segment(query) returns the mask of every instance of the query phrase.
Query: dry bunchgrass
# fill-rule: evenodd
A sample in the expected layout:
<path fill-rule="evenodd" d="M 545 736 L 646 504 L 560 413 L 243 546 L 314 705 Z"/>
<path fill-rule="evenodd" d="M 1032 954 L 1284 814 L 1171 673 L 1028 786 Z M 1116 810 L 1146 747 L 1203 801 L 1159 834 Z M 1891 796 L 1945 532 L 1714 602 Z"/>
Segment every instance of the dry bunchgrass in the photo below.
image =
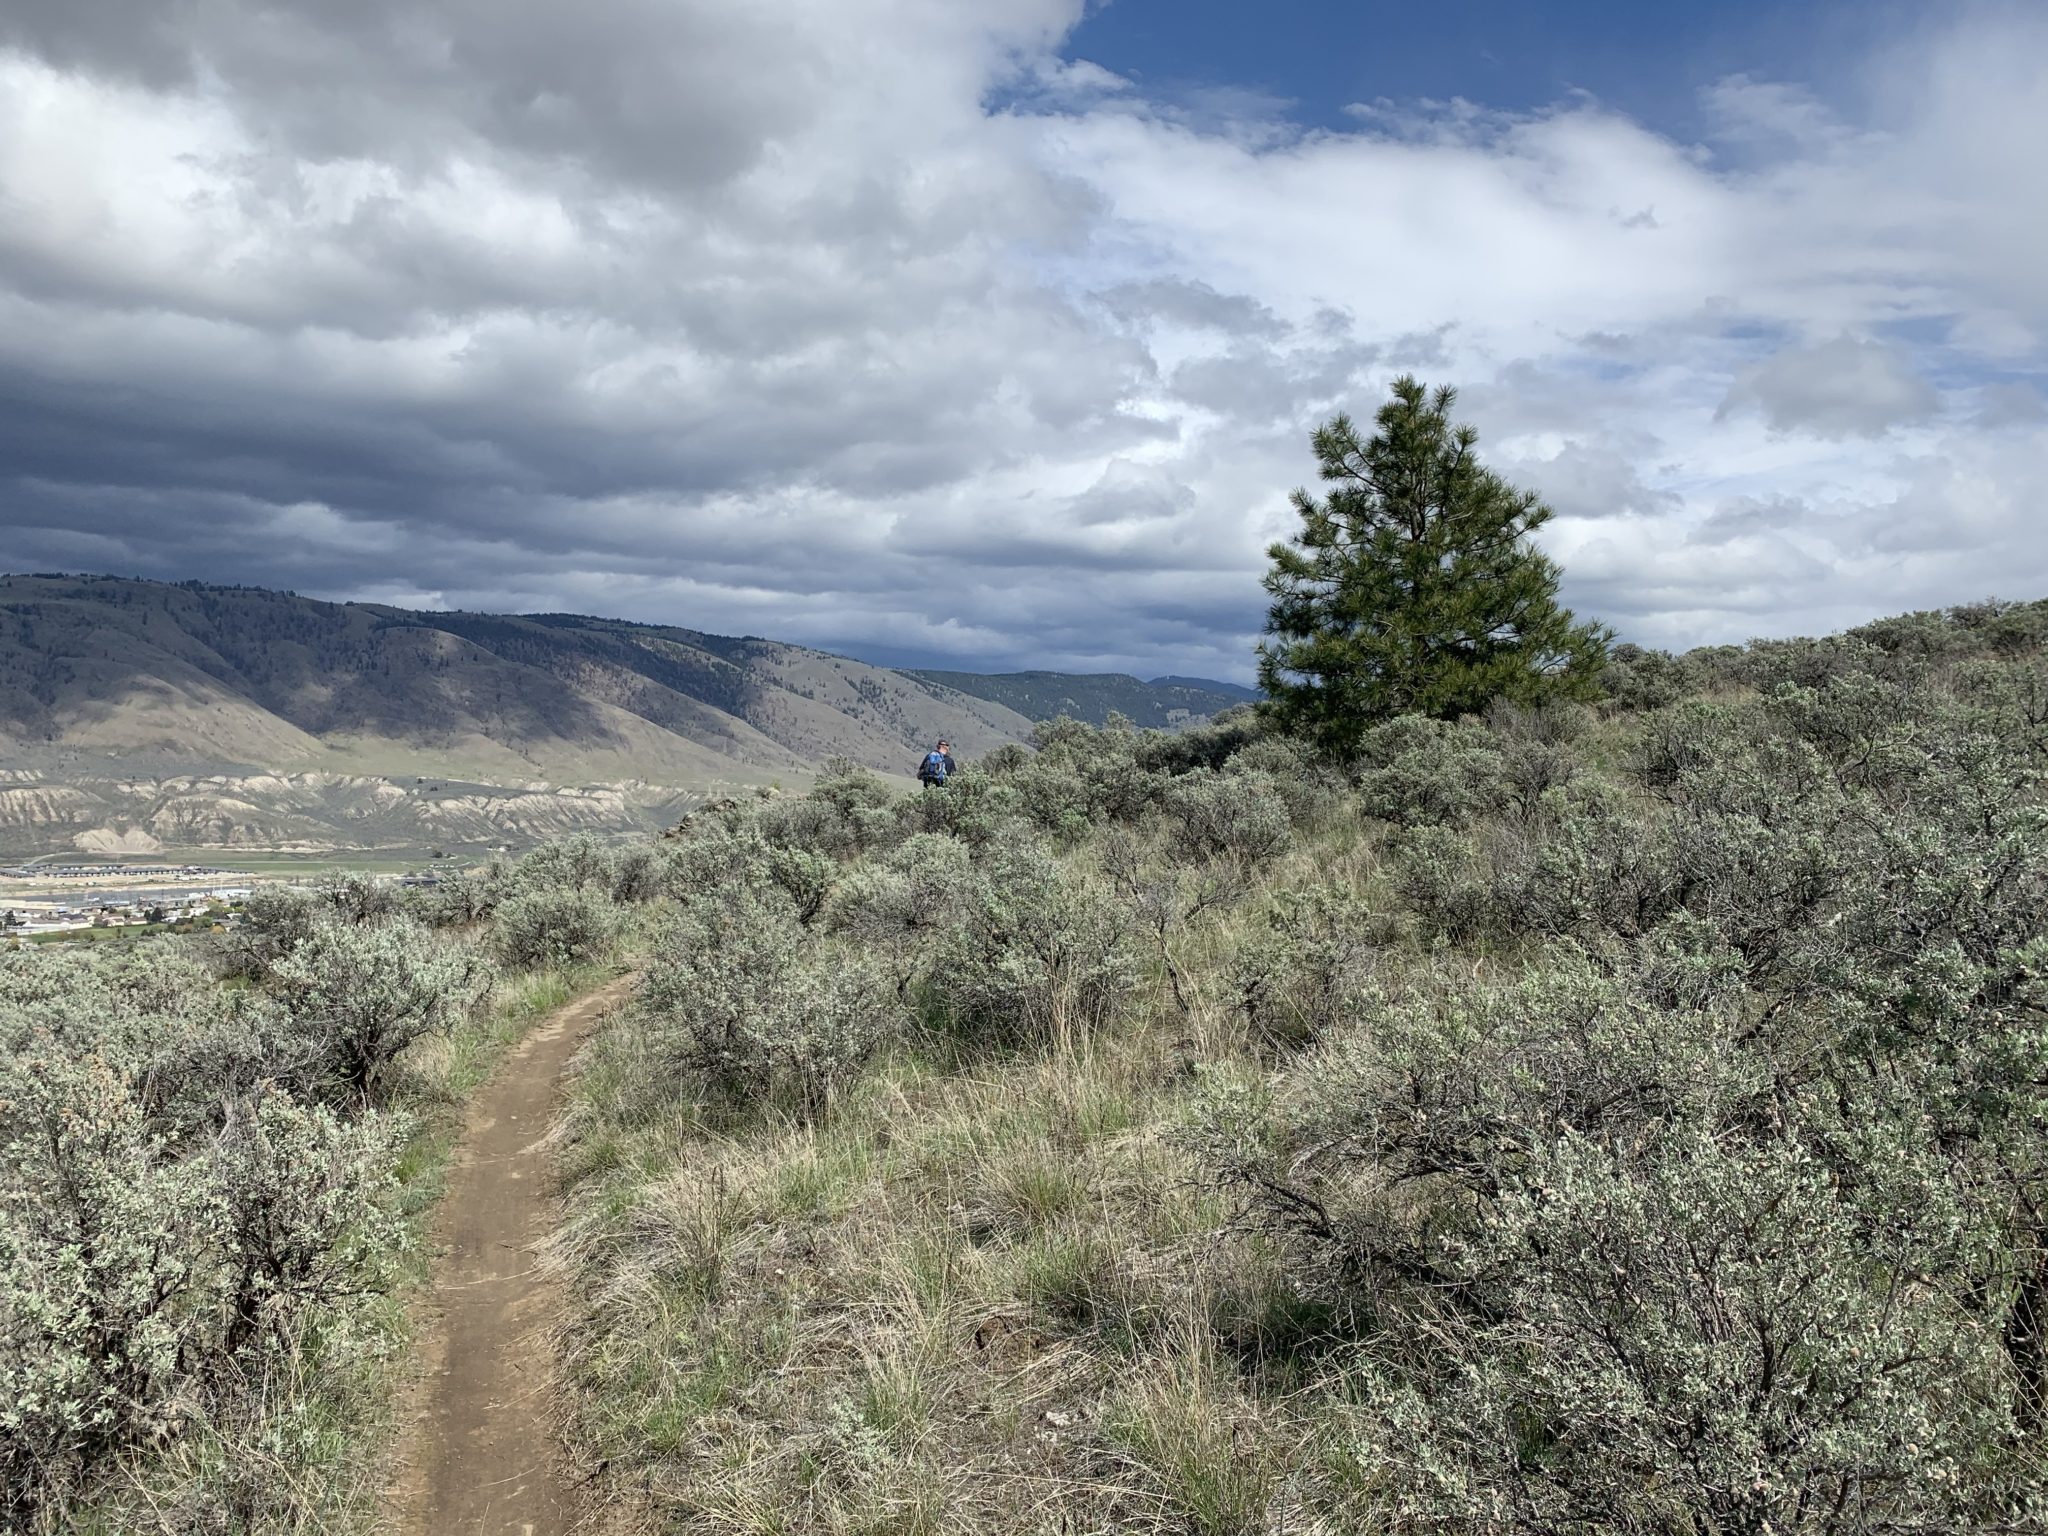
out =
<path fill-rule="evenodd" d="M 1159 975 L 1107 1030 L 1065 1036 L 1038 1055 L 961 1057 L 937 1042 L 900 1049 L 815 1120 L 708 1125 L 674 1084 L 645 1091 L 650 1053 L 629 1018 L 590 1051 L 567 1129 L 572 1211 L 553 1249 L 581 1304 L 564 1333 L 573 1439 L 621 1530 L 740 1533 L 1190 1532 L 1208 1536 L 1343 1529 L 1341 1477 L 1307 1448 L 1322 1443 L 1306 1385 L 1272 1364 L 1329 1321 L 1293 1295 L 1278 1262 L 1226 1233 L 1233 1212 L 1197 1182 L 1172 1140 L 1199 1071 L 1258 1075 L 1272 1065 L 1221 984 L 1225 963 L 1261 919 L 1258 893 L 1173 935 L 1193 991 L 1184 1010 Z M 1271 869 L 1271 882 L 1377 878 L 1371 834 L 1348 816 Z"/>
<path fill-rule="evenodd" d="M 365 1435 L 389 1432 L 390 1397 L 384 1371 L 392 1353 L 378 1341 L 392 1337 L 400 1322 L 395 1304 L 342 1324 L 367 1344 L 362 1350 L 338 1349 L 327 1339 L 271 1362 L 267 1375 L 225 1406 L 194 1403 L 182 1433 L 153 1454 L 129 1458 L 110 1470 L 87 1500 L 65 1511 L 54 1529 L 76 1536 L 113 1536 L 144 1530 L 174 1536 L 228 1530 L 307 1536 L 370 1527 L 376 1518 L 384 1481 L 375 1460 L 361 1455 Z"/>

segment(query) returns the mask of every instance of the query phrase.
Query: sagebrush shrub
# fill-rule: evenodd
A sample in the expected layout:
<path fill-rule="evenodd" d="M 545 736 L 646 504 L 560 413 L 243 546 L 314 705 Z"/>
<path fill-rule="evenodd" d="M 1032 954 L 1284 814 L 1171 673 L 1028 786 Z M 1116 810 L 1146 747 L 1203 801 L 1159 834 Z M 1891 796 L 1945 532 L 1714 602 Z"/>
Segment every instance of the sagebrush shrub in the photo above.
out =
<path fill-rule="evenodd" d="M 803 840 L 775 841 L 753 817 L 743 816 L 675 844 L 669 852 L 664 879 L 669 892 L 685 903 L 719 898 L 721 893 L 778 891 L 792 906 L 803 923 L 812 922 L 823 909 L 844 868 L 840 856 L 822 851 Z M 804 807 L 809 801 L 776 802 Z"/>
<path fill-rule="evenodd" d="M 752 888 L 741 887 L 681 905 L 640 988 L 646 1033 L 663 1059 L 705 1088 L 736 1103 L 766 1100 L 808 1114 L 818 1114 L 885 1042 L 897 1019 L 872 967 L 851 954 L 819 946 L 788 901 Z"/>
<path fill-rule="evenodd" d="M 473 926 L 487 918 L 494 909 L 496 896 L 483 878 L 465 874 L 441 878 L 436 884 L 416 887 L 403 891 L 400 910 L 427 927 L 441 929 Z"/>
<path fill-rule="evenodd" d="M 107 1060 L 126 1074 L 146 1116 L 176 1146 L 212 1133 L 221 1099 L 266 1078 L 293 1079 L 303 1065 L 303 1053 L 283 1033 L 264 997 L 250 990 L 224 992 L 184 946 L 157 946 L 151 952 L 69 951 L 53 948 L 12 952 L 0 965 L 0 1055 L 24 1064 L 50 1056 Z"/>
<path fill-rule="evenodd" d="M 1013 775 L 1027 766 L 1032 760 L 1033 750 L 1021 743 L 1006 743 L 980 758 L 975 765 L 983 774 L 997 780 Z"/>
<path fill-rule="evenodd" d="M 1032 825 L 1070 841 L 1084 837 L 1089 826 L 1109 822 L 1132 823 L 1141 819 L 1161 799 L 1169 777 L 1140 761 L 1141 737 L 1123 717 L 1114 714 L 1102 729 L 1065 718 L 1039 724 L 1034 734 L 1038 755 L 1006 776 L 1017 794 L 1017 803 Z"/>
<path fill-rule="evenodd" d="M 750 834 L 765 844 L 837 860 L 854 855 L 866 846 L 873 808 L 863 803 L 842 807 L 826 800 L 808 796 L 797 798 L 782 798 L 732 817 L 728 831 L 733 835 Z"/>
<path fill-rule="evenodd" d="M 943 792 L 922 792 L 899 799 L 894 810 L 894 835 L 885 841 L 892 844 L 907 836 L 943 834 L 981 848 L 1004 834 L 1005 830 L 1026 819 L 1024 800 L 1018 788 L 977 765 L 964 765 L 948 779 Z"/>
<path fill-rule="evenodd" d="M 858 865 L 834 893 L 827 926 L 871 948 L 898 949 L 962 924 L 976 878 L 969 844 L 942 833 L 918 833 L 883 858 Z"/>
<path fill-rule="evenodd" d="M 1578 777 L 1581 768 L 1576 748 L 1592 726 L 1591 711 L 1574 702 L 1530 707 L 1500 699 L 1486 713 L 1487 728 L 1500 755 L 1500 790 L 1506 806 L 1526 818 L 1536 814 L 1546 792 L 1566 787 Z"/>
<path fill-rule="evenodd" d="M 1368 1370 L 1358 1385 L 1367 1442 L 1397 1519 L 1479 1523 L 1504 1504 L 1527 1512 L 1519 1528 L 1771 1530 L 1792 1533 L 1910 1530 L 1987 1531 L 2031 1528 L 2025 1479 L 1982 1453 L 2012 1436 L 2010 1416 L 1975 1384 L 1997 1376 L 1996 1348 L 1946 1288 L 1897 1291 L 1883 1272 L 1928 1257 L 1939 1215 L 1891 1229 L 1874 1245 L 1866 1213 L 1843 1201 L 1829 1174 L 1793 1145 L 1732 1144 L 1722 1137 L 1665 1133 L 1625 1161 L 1598 1145 L 1557 1142 L 1501 1202 L 1491 1238 L 1518 1255 L 1502 1299 L 1508 1319 L 1491 1327 L 1433 1328 L 1459 1342 L 1425 1355 L 1414 1340 L 1403 1371 Z"/>
<path fill-rule="evenodd" d="M 834 808 L 843 816 L 850 817 L 863 809 L 885 809 L 897 796 L 876 773 L 844 757 L 829 760 L 807 798 Z"/>
<path fill-rule="evenodd" d="M 1554 747 L 1565 747 L 1581 741 L 1594 726 L 1594 714 L 1588 707 L 1577 702 L 1560 701 L 1531 705 L 1500 697 L 1489 705 L 1484 714 L 1485 727 L 1499 746 L 1522 741 Z"/>
<path fill-rule="evenodd" d="M 1685 776 L 1711 764 L 1720 755 L 1756 739 L 1759 723 L 1757 710 L 1753 703 L 1733 703 L 1691 698 L 1647 715 L 1638 723 L 1630 767 L 1640 784 L 1657 793 L 1667 793 Z"/>
<path fill-rule="evenodd" d="M 1497 804 L 1504 786 L 1502 757 L 1485 731 L 1469 726 L 1447 724 L 1420 716 L 1402 716 L 1370 729 L 1361 739 L 1359 758 L 1359 797 L 1366 814 L 1403 826 L 1464 825 Z"/>
<path fill-rule="evenodd" d="M 1081 774 L 1065 757 L 1043 754 L 1013 774 L 1010 781 L 1025 819 L 1034 828 L 1073 842 L 1086 835 L 1091 819 L 1089 789 Z"/>
<path fill-rule="evenodd" d="M 541 844 L 518 861 L 509 872 L 508 884 L 514 892 L 569 888 L 587 888 L 612 894 L 617 878 L 618 850 L 585 833 Z"/>
<path fill-rule="evenodd" d="M 636 905 L 652 901 L 665 892 L 664 868 L 654 849 L 647 846 L 630 846 L 615 850 L 612 862 L 610 895 L 615 904 Z"/>
<path fill-rule="evenodd" d="M 1672 1012 L 1648 997 L 1633 968 L 1562 949 L 1520 981 L 1494 985 L 1443 972 L 1429 986 L 1369 1003 L 1359 1029 L 1336 1036 L 1290 1071 L 1261 1145 L 1220 1124 L 1207 1141 L 1212 1168 L 1244 1184 L 1267 1226 L 1376 1320 L 1353 1386 L 1396 1513 L 1412 1520 L 1470 1522 L 1502 1507 L 1528 1510 L 1530 1524 L 1653 1530 L 1704 1512 L 1718 1529 L 1988 1529 L 2025 1489 L 2022 1464 L 1986 1454 L 2009 1439 L 2025 1396 L 1992 1331 L 1971 1321 L 1987 1284 L 2012 1297 L 1999 1217 L 1915 1101 L 1898 1099 L 1892 1070 L 1831 1053 L 1823 1021 L 1780 1013 L 1761 1034 L 1734 994 Z"/>
<path fill-rule="evenodd" d="M 1095 1028 L 1134 986 L 1137 973 L 1128 939 L 1130 918 L 1111 897 L 1034 840 L 1014 839 L 992 847 L 961 899 L 961 922 L 948 933 L 933 964 L 929 983 L 933 999 L 955 1028 L 971 1037 L 1006 1043 L 1044 1042 Z"/>
<path fill-rule="evenodd" d="M 1701 669 L 1670 653 L 1626 643 L 1613 647 L 1601 676 L 1601 687 L 1611 711 L 1641 713 L 1669 706 L 1699 688 Z"/>
<path fill-rule="evenodd" d="M 1253 775 L 1256 782 L 1276 796 L 1296 832 L 1309 832 L 1321 826 L 1341 802 L 1348 785 L 1344 777 L 1318 761 L 1302 745 L 1282 737 L 1260 737 L 1251 742 L 1228 759 L 1224 771 L 1230 775 Z"/>
<path fill-rule="evenodd" d="M 257 887 L 243 902 L 239 922 L 210 940 L 217 967 L 223 976 L 242 979 L 257 979 L 267 974 L 271 965 L 311 935 L 319 923 L 321 913 L 315 899 L 306 893 L 280 886 Z"/>
<path fill-rule="evenodd" d="M 1085 750 L 1096 738 L 1098 729 L 1085 722 L 1063 714 L 1048 720 L 1037 722 L 1034 726 L 1029 742 L 1030 747 L 1041 756 L 1050 753 L 1062 753 L 1075 749 Z"/>
<path fill-rule="evenodd" d="M 132 1069 L 49 1045 L 0 1069 L 0 1469 L 10 1511 L 19 1519 L 60 1498 L 99 1461 L 120 1449 L 174 1429 L 181 1362 L 205 1356 L 215 1324 L 212 1258 L 220 1252 L 224 1216 L 219 1188 L 205 1159 L 168 1153 L 144 1112 Z"/>
<path fill-rule="evenodd" d="M 338 1308 L 381 1281 L 397 1233 L 385 1204 L 400 1128 L 377 1115 L 356 1121 L 294 1097 L 311 1050 L 268 999 L 246 990 L 228 994 L 173 945 L 144 956 L 50 951 L 0 957 L 0 1465 L 7 1491 L 6 1521 L 49 1524 L 114 1461 L 186 1432 L 195 1413 L 239 1413 L 301 1352 L 300 1327 L 331 1327 Z M 364 935 L 328 921 L 321 931 Z"/>
<path fill-rule="evenodd" d="M 808 925 L 821 913 L 840 874 L 841 864 L 823 854 L 797 847 L 772 847 L 765 851 L 765 866 L 769 878 L 788 898 L 800 922 Z"/>
<path fill-rule="evenodd" d="M 1209 720 L 1180 731 L 1148 731 L 1141 736 L 1136 748 L 1136 758 L 1143 768 L 1178 776 L 1202 767 L 1216 772 L 1263 742 L 1276 742 L 1291 756 L 1313 757 L 1306 745 L 1291 738 L 1269 734 L 1257 708 L 1249 704 L 1230 708 Z M 1253 763 L 1272 769 L 1272 763 Z"/>
<path fill-rule="evenodd" d="M 693 829 L 690 835 L 663 846 L 665 894 L 686 902 L 730 886 L 760 885 L 770 882 L 767 863 L 768 843 L 756 827 L 723 820 Z"/>
<path fill-rule="evenodd" d="M 600 960 L 611 952 L 620 931 L 620 911 L 605 892 L 578 886 L 560 886 L 522 892 L 507 899 L 496 911 L 493 932 L 495 947 L 502 962 L 516 970 L 582 964 Z"/>
<path fill-rule="evenodd" d="M 1489 931 L 1494 916 L 1495 896 L 1485 875 L 1472 837 L 1448 826 L 1426 825 L 1409 829 L 1390 841 L 1387 848 L 1389 875 L 1397 893 L 1425 932 L 1459 942 L 1474 941 Z"/>
<path fill-rule="evenodd" d="M 314 905 L 342 923 L 360 925 L 390 915 L 399 909 L 400 893 L 396 886 L 363 873 L 345 873 L 328 878 L 314 890 Z"/>
<path fill-rule="evenodd" d="M 1360 1015 L 1383 950 L 1399 939 L 1399 925 L 1391 915 L 1372 906 L 1349 886 L 1323 885 L 1277 894 L 1262 926 L 1254 930 L 1231 960 L 1227 972 L 1232 1000 L 1259 1037 L 1271 1044 L 1292 1049 L 1319 1040 Z"/>
<path fill-rule="evenodd" d="M 1227 858 L 1255 868 L 1270 862 L 1286 849 L 1291 840 L 1291 825 L 1286 802 L 1271 774 L 1252 769 L 1216 774 L 1199 771 L 1171 781 L 1165 795 L 1169 847 L 1178 858 L 1191 862 Z"/>
<path fill-rule="evenodd" d="M 305 1049 L 314 1069 L 349 1099 L 388 1099 L 401 1054 L 422 1037 L 447 1031 L 479 1007 L 489 983 L 473 956 L 445 945 L 410 919 L 397 918 L 360 926 L 325 925 L 272 967 L 271 988 L 291 1036 Z M 575 901 L 579 893 L 518 897 L 507 912 L 522 902 Z"/>
<path fill-rule="evenodd" d="M 222 1306 L 227 1320 L 220 1347 L 237 1355 L 267 1334 L 279 1349 L 289 1349 L 299 1328 L 342 1302 L 383 1289 L 405 1244 L 404 1228 L 395 1213 L 395 1167 L 409 1128 L 403 1118 L 374 1113 L 346 1120 L 324 1105 L 302 1103 L 267 1083 L 230 1102 L 211 1167 L 224 1197 Z"/>
<path fill-rule="evenodd" d="M 753 809 L 752 824 L 769 844 L 841 860 L 892 840 L 894 821 L 889 813 L 896 796 L 882 779 L 871 771 L 844 758 L 832 759 L 809 793 L 801 798 L 778 798 Z"/>
<path fill-rule="evenodd" d="M 1682 906 L 1696 871 L 1685 864 L 1672 823 L 1657 819 L 1604 784 L 1593 782 L 1546 793 L 1519 823 L 1488 828 L 1480 839 L 1484 862 L 1483 891 L 1452 899 L 1448 919 L 1470 932 L 1474 923 L 1489 926 L 1504 936 L 1560 936 L 1602 932 L 1630 938 L 1650 931 Z M 1434 900 L 1418 900 L 1418 907 L 1442 925 Z M 1476 917 L 1457 905 L 1461 901 L 1478 903 Z"/>

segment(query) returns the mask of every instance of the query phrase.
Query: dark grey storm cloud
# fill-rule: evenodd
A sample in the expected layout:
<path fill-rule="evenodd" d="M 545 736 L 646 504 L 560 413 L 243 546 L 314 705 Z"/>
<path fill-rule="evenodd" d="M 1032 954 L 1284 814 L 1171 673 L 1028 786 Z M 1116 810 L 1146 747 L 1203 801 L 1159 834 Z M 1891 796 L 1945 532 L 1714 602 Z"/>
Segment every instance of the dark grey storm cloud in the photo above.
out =
<path fill-rule="evenodd" d="M 1190 112 L 1056 53 L 1082 0 L 593 0 L 573 8 L 446 0 L 18 0 L 0 9 L 0 567 L 213 577 L 409 603 L 609 612 L 945 663 L 1246 674 L 1266 543 L 1287 531 L 1286 490 L 1313 477 L 1306 433 L 1339 408 L 1366 418 L 1398 370 L 1460 383 L 1491 460 L 1548 498 L 1571 598 L 1641 638 L 1678 643 L 1814 625 L 1811 614 L 2048 587 L 2048 545 L 2021 513 L 2048 490 L 2040 380 L 2048 295 L 2034 273 L 2044 108 L 2013 60 L 2042 34 L 1988 11 L 1882 69 L 1874 119 L 1850 125 L 1794 86 L 1721 85 L 1712 106 L 1739 155 L 1726 164 L 1582 102 L 1519 120 L 1469 113 L 1303 136 L 1248 96 Z"/>

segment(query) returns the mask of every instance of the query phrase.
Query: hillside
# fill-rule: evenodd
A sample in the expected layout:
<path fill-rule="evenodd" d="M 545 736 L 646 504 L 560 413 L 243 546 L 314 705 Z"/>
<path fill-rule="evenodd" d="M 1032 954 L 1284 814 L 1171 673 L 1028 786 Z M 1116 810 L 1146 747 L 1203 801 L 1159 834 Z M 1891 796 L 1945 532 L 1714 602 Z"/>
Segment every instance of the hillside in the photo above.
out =
<path fill-rule="evenodd" d="M 698 822 L 665 850 L 673 872 L 635 998 L 585 1049 L 561 1129 L 569 1208 L 551 1249 L 571 1274 L 562 1369 L 576 1471 L 618 1530 L 1193 1536 L 1402 1531 L 1440 1536 L 1882 1536 L 2048 1532 L 2048 1230 L 2048 841 L 2041 838 L 2048 603 L 1912 615 L 1838 637 L 1671 655 L 1621 648 L 1604 703 L 1373 723 L 1344 773 L 1287 740 L 1228 725 L 1167 736 L 1071 729 L 938 795 L 895 795 L 854 775 Z"/>
<path fill-rule="evenodd" d="M 674 782 L 784 774 L 838 755 L 893 769 L 929 735 L 946 732 L 972 753 L 1020 736 L 1030 722 L 982 701 L 843 658 L 763 640 L 736 640 L 675 628 L 560 615 L 516 616 L 418 612 L 372 604 L 331 604 L 279 592 L 82 577 L 0 577 L 0 742 L 23 753 L 53 747 L 274 769 L 302 767 L 474 771 L 493 781 L 650 778 Z"/>
<path fill-rule="evenodd" d="M 1904 616 L 1839 636 L 1669 654 L 1617 647 L 1601 702 L 1374 721 L 1342 770 L 1256 717 L 1168 733 L 1062 727 L 1035 753 L 997 753 L 932 795 L 842 766 L 801 794 L 738 798 L 656 841 L 567 839 L 425 887 L 347 879 L 250 903 L 231 929 L 46 948 L 0 940 L 0 1185 L 12 1291 L 0 1380 L 41 1382 L 0 1423 L 0 1525 L 11 1531 L 497 1531 L 502 1510 L 535 1532 L 1206 1536 L 1408 1531 L 1443 1536 L 2040 1536 L 2048 1449 L 2048 839 L 2048 602 Z"/>
<path fill-rule="evenodd" d="M 1256 690 L 1206 679 L 1163 677 L 1147 682 L 1126 674 L 1070 674 L 1036 671 L 1002 674 L 981 674 L 921 669 L 908 675 L 1000 706 L 1035 721 L 1064 715 L 1097 726 L 1105 724 L 1114 711 L 1141 728 L 1177 728 L 1259 698 Z"/>
<path fill-rule="evenodd" d="M 523 842 L 581 827 L 643 828 L 673 814 L 678 798 L 801 779 L 835 756 L 899 775 L 929 741 L 944 735 L 968 759 L 1028 735 L 1033 719 L 1116 708 L 1152 724 L 1179 709 L 1213 714 L 1223 698 L 1117 680 L 1028 673 L 1029 688 L 963 674 L 912 674 L 778 642 L 583 616 L 420 612 L 370 603 L 330 603 L 270 590 L 88 576 L 0 576 L 0 851 L 14 856 L 73 848 L 111 852 L 218 847 L 349 848 Z"/>
<path fill-rule="evenodd" d="M 73 848 L 127 852 L 227 846 L 368 847 L 531 840 L 581 826 L 642 827 L 671 812 L 678 796 L 799 778 L 834 755 L 898 773 L 929 738 L 944 733 L 972 755 L 1025 735 L 1031 723 L 1012 711 L 878 667 L 774 642 L 578 617 L 424 613 L 373 604 L 332 604 L 274 591 L 91 577 L 0 577 L 0 748 L 11 770 L 0 792 L 0 843 L 10 854 Z"/>
<path fill-rule="evenodd" d="M 1218 694 L 1240 703 L 1256 703 L 1264 696 L 1259 689 L 1215 679 L 1167 675 L 1150 680 L 1150 686 L 1157 688 L 1184 688 L 1206 693 Z"/>

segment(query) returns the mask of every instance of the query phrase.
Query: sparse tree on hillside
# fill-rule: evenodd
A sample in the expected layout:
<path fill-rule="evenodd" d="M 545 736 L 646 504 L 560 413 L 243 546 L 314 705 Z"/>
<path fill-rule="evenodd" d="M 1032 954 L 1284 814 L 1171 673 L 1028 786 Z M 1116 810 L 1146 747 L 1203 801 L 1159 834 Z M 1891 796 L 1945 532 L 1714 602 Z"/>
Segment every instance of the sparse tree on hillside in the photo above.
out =
<path fill-rule="evenodd" d="M 1477 461 L 1475 430 L 1451 422 L 1454 391 L 1399 378 L 1369 440 L 1341 413 L 1316 431 L 1312 443 L 1330 493 L 1320 501 L 1301 489 L 1292 496 L 1303 526 L 1291 540 L 1272 546 L 1265 586 L 1272 598 L 1259 672 L 1276 722 L 1339 756 L 1349 756 L 1363 731 L 1379 720 L 1410 712 L 1450 719 L 1502 697 L 1523 704 L 1586 696 L 1593 690 L 1609 636 L 1600 625 L 1579 623 L 1557 601 L 1559 568 L 1528 541 L 1552 513 L 1533 493 L 1516 489 Z"/>

